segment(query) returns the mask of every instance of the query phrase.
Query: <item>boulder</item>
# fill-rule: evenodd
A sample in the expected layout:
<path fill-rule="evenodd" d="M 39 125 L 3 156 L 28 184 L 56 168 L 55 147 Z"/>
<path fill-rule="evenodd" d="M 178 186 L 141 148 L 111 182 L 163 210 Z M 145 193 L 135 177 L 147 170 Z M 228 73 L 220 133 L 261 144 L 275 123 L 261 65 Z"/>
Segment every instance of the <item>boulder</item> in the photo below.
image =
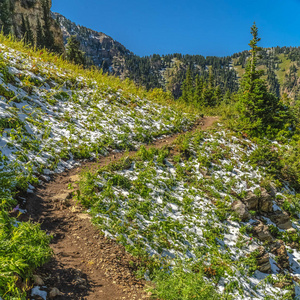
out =
<path fill-rule="evenodd" d="M 277 264 L 279 268 L 284 269 L 290 268 L 289 267 L 289 256 L 288 256 L 286 248 L 283 241 L 282 240 L 278 240 L 270 247 L 271 253 L 273 253 L 276 257 Z"/>
<path fill-rule="evenodd" d="M 261 195 L 259 201 L 259 207 L 262 212 L 264 212 L 268 213 L 273 211 L 273 204 L 272 197 L 264 188 L 261 193 Z"/>
<path fill-rule="evenodd" d="M 251 218 L 251 216 L 245 204 L 242 202 L 238 200 L 238 201 L 233 202 L 231 206 L 231 209 L 236 213 L 239 218 L 243 221 L 247 220 Z"/>
<path fill-rule="evenodd" d="M 251 191 L 249 192 L 248 193 L 246 197 L 243 201 L 245 204 L 248 210 L 257 210 L 258 208 L 259 199 L 257 195 L 256 195 L 252 192 Z"/>
<path fill-rule="evenodd" d="M 289 215 L 285 212 L 280 212 L 276 214 L 275 214 L 270 217 L 271 221 L 275 223 L 280 229 L 288 229 L 292 228 L 292 223 L 291 223 Z"/>
<path fill-rule="evenodd" d="M 277 193 L 277 189 L 275 185 L 272 183 L 270 185 L 270 195 L 274 198 L 275 198 Z"/>
<path fill-rule="evenodd" d="M 271 265 L 269 261 L 269 255 L 268 257 L 268 261 L 258 266 L 258 270 L 261 272 L 270 274 L 272 272 L 271 267 Z"/>
<path fill-rule="evenodd" d="M 270 242 L 273 241 L 273 238 L 271 234 L 268 229 L 268 226 L 267 226 L 260 222 L 260 224 L 256 226 L 252 229 L 254 236 L 256 236 L 259 240 L 264 241 Z"/>
<path fill-rule="evenodd" d="M 290 234 L 296 234 L 297 232 L 298 231 L 294 228 L 292 227 L 288 229 L 287 228 L 287 232 Z"/>
<path fill-rule="evenodd" d="M 285 223 L 276 225 L 281 229 L 285 229 L 283 230 L 291 229 L 292 228 L 292 224 L 290 220 Z"/>
<path fill-rule="evenodd" d="M 269 259 L 269 255 L 265 250 L 265 248 L 261 246 L 261 247 L 258 248 L 259 252 L 258 256 L 257 257 L 257 261 L 258 269 L 260 272 L 267 273 L 271 273 L 271 265 Z"/>

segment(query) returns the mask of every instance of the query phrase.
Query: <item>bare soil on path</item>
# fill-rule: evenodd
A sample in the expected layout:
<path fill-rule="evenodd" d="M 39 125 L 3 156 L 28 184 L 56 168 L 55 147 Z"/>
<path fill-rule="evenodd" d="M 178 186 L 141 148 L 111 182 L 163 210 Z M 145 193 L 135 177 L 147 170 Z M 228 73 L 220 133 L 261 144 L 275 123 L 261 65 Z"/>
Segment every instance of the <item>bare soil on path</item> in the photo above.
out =
<path fill-rule="evenodd" d="M 72 199 L 72 190 L 68 189 L 71 185 L 76 190 L 80 172 L 85 168 L 94 169 L 120 159 L 125 153 L 112 153 L 106 157 L 101 158 L 96 162 L 85 162 L 79 167 L 54 176 L 50 182 L 46 182 L 38 188 L 35 193 L 26 195 L 27 202 L 25 218 L 41 224 L 42 229 L 53 236 L 51 244 L 54 255 L 50 262 L 38 269 L 36 273 L 43 279 L 48 295 L 52 288 L 56 288 L 62 293 L 53 298 L 60 300 L 86 300 L 149 299 L 152 295 L 144 291 L 147 286 L 147 281 L 136 279 L 135 272 L 138 268 L 139 261 L 125 251 L 124 247 L 113 240 L 106 238 L 96 227 L 91 225 L 91 217 L 85 213 L 83 208 Z M 190 131 L 205 130 L 219 119 L 216 117 L 203 117 Z M 153 144 L 146 146 L 160 148 L 170 146 L 181 133 L 161 139 L 157 139 Z M 30 299 L 43 299 L 38 296 Z"/>

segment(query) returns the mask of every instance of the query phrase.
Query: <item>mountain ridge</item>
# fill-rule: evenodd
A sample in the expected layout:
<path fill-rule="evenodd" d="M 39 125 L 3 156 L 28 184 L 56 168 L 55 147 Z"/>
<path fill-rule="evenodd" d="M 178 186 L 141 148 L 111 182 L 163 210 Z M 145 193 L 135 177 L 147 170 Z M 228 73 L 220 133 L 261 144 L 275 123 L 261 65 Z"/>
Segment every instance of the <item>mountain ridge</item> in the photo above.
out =
<path fill-rule="evenodd" d="M 186 75 L 187 69 L 191 67 L 195 76 L 199 73 L 207 82 L 209 75 L 209 70 L 213 73 L 215 84 L 220 86 L 224 95 L 228 89 L 231 93 L 237 91 L 240 79 L 244 72 L 246 63 L 250 53 L 248 50 L 232 54 L 231 56 L 222 57 L 195 55 L 184 55 L 176 53 L 167 55 L 162 55 L 154 54 L 150 56 L 141 57 L 136 55 L 121 44 L 117 42 L 110 36 L 111 44 L 115 43 L 120 47 L 121 51 L 116 51 L 113 46 L 105 50 L 106 54 L 110 58 L 105 60 L 102 53 L 89 48 L 95 48 L 99 41 L 93 42 L 89 41 L 90 45 L 87 45 L 86 40 L 83 36 L 86 32 L 97 33 L 96 31 L 87 28 L 83 26 L 77 25 L 61 15 L 57 13 L 53 13 L 55 18 L 59 17 L 61 27 L 64 33 L 64 42 L 67 43 L 67 39 L 72 33 L 72 29 L 76 28 L 74 32 L 80 41 L 82 49 L 92 61 L 96 61 L 95 65 L 103 67 L 104 70 L 121 77 L 122 79 L 127 78 L 133 79 L 137 84 L 145 86 L 147 89 L 160 88 L 171 91 L 175 99 L 181 97 L 181 87 Z M 300 71 L 298 64 L 296 74 L 293 68 L 295 56 L 300 58 L 300 47 L 274 47 L 261 49 L 261 58 L 258 63 L 259 67 L 265 71 L 265 75 L 270 91 L 279 97 L 284 95 L 293 99 L 297 98 L 300 87 Z M 104 33 L 101 32 L 97 34 L 104 36 L 108 36 Z M 90 54 L 92 51 L 92 58 Z"/>

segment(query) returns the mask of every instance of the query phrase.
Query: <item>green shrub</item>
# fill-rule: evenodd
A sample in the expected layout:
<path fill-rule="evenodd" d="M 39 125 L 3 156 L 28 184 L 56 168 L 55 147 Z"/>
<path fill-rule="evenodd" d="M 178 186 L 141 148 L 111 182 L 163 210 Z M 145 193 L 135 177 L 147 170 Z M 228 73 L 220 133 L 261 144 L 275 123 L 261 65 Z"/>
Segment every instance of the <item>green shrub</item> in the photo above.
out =
<path fill-rule="evenodd" d="M 25 291 L 22 291 L 17 288 L 17 284 L 20 280 L 24 281 L 32 276 L 32 271 L 46 262 L 51 257 L 52 253 L 49 244 L 51 237 L 47 236 L 46 233 L 40 230 L 40 225 L 33 224 L 28 222 L 24 223 L 17 223 L 15 219 L 9 217 L 8 213 L 0 210 L 0 290 L 0 294 L 4 300 L 19 299 L 26 299 Z"/>
<path fill-rule="evenodd" d="M 206 280 L 204 276 L 204 272 L 201 268 L 197 273 L 189 272 L 185 272 L 181 266 L 180 267 L 176 267 L 171 271 L 167 272 L 161 270 L 156 272 L 154 280 L 156 287 L 152 292 L 157 298 L 164 300 L 188 300 L 192 299 L 201 300 L 209 300 L 218 299 L 221 297 L 217 293 L 214 286 Z"/>

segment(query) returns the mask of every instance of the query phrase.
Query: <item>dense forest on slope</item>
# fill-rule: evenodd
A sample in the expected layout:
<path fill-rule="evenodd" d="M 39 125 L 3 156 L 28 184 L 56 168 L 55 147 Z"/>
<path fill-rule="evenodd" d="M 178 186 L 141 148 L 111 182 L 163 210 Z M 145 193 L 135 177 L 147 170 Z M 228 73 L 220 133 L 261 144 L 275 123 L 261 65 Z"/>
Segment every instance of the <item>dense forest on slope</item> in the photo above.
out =
<path fill-rule="evenodd" d="M 81 48 L 86 54 L 89 63 L 91 63 L 122 78 L 128 78 L 133 79 L 136 83 L 149 89 L 158 88 L 162 88 L 171 92 L 176 99 L 182 96 L 182 85 L 186 76 L 187 70 L 191 68 L 192 78 L 195 82 L 197 74 L 208 84 L 209 80 L 209 73 L 213 74 L 213 85 L 219 87 L 223 96 L 228 90 L 230 93 L 238 91 L 239 80 L 244 73 L 246 64 L 250 54 L 248 50 L 226 57 L 222 57 L 195 55 L 185 55 L 178 53 L 166 55 L 154 54 L 150 56 L 142 57 L 136 55 L 128 50 L 122 45 L 103 33 L 99 33 L 85 27 L 77 25 L 59 14 L 55 13 L 52 15 L 60 23 L 64 36 L 65 45 L 67 42 L 67 38 L 75 34 L 81 43 Z M 299 83 L 300 47 L 275 47 L 271 48 L 262 49 L 258 62 L 259 69 L 264 71 L 268 86 L 270 90 L 274 95 L 279 96 L 285 95 L 293 99 L 297 98 L 300 86 Z"/>

